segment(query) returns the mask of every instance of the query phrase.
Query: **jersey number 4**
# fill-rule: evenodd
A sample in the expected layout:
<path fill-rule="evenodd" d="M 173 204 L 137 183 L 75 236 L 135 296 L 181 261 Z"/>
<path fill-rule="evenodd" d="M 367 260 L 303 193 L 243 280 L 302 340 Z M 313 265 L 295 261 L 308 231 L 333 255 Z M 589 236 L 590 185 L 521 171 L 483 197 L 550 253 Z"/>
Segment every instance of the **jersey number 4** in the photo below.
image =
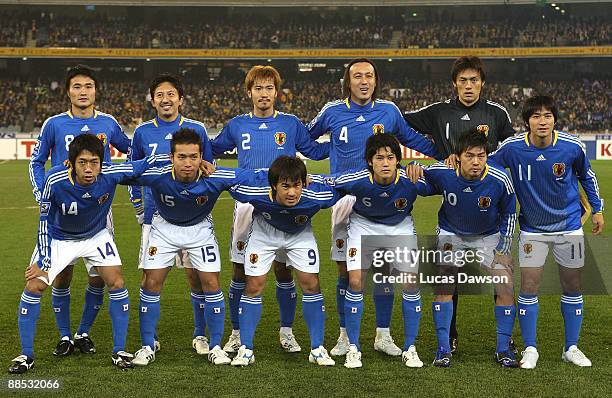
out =
<path fill-rule="evenodd" d="M 344 125 L 341 129 L 339 136 L 339 140 L 348 143 L 348 128 L 345 126 Z"/>

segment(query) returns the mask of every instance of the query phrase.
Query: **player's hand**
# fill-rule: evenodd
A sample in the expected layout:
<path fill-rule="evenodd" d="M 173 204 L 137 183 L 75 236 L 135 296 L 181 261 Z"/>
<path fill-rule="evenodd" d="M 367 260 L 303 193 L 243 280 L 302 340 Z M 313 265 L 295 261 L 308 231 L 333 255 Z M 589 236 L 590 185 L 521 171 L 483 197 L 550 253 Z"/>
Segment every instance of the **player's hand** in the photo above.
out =
<path fill-rule="evenodd" d="M 38 264 L 34 265 L 31 265 L 26 268 L 25 275 L 26 281 L 28 281 L 36 278 L 40 276 L 44 277 L 44 278 L 48 279 L 48 273 L 44 271 L 43 271 L 39 268 Z"/>
<path fill-rule="evenodd" d="M 216 169 L 215 165 L 205 160 L 203 160 L 200 166 L 200 170 L 202 173 L 204 177 L 208 177 L 215 172 Z"/>
<path fill-rule="evenodd" d="M 419 179 L 419 178 L 423 177 L 423 168 L 418 164 L 413 163 L 408 165 L 407 165 L 405 170 L 408 178 L 414 184 L 416 184 Z"/>
<path fill-rule="evenodd" d="M 63 164 L 66 168 L 70 168 L 71 165 L 69 160 L 67 159 L 63 161 Z"/>
<path fill-rule="evenodd" d="M 604 218 L 602 213 L 596 213 L 598 214 L 593 214 L 592 219 L 592 231 L 593 235 L 598 235 L 602 233 L 603 232 L 604 222 Z"/>
<path fill-rule="evenodd" d="M 510 255 L 506 255 L 499 253 L 495 253 L 493 264 L 500 264 L 502 265 L 512 273 L 513 271 L 514 266 L 512 257 Z"/>
<path fill-rule="evenodd" d="M 447 167 L 455 169 L 458 167 L 459 161 L 458 163 L 458 158 L 456 154 L 452 154 L 447 158 L 446 158 L 444 162 Z"/>

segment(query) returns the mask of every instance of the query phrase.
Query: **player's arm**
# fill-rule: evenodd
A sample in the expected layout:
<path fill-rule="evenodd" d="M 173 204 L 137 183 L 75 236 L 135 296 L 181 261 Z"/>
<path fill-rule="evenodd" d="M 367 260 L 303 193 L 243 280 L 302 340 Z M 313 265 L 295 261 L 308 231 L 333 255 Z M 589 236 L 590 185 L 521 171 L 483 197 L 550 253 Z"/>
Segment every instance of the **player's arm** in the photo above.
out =
<path fill-rule="evenodd" d="M 130 196 L 130 200 L 136 213 L 136 216 L 140 224 L 144 214 L 143 191 L 141 185 L 128 185 L 128 191 Z M 142 143 L 140 131 L 137 129 L 134 133 L 128 154 L 127 161 L 132 162 L 140 160 L 144 158 L 144 152 L 142 148 Z"/>
<path fill-rule="evenodd" d="M 583 148 L 577 151 L 578 155 L 574 161 L 573 168 L 576 173 L 578 179 L 585 192 L 592 209 L 592 220 L 593 226 L 592 233 L 596 235 L 601 233 L 603 231 L 604 221 L 603 213 L 604 203 L 599 192 L 599 185 L 595 173 L 592 169 L 588 158 Z"/>
<path fill-rule="evenodd" d="M 309 185 L 307 189 L 312 189 L 322 194 L 321 196 L 325 198 L 320 204 L 320 208 L 323 209 L 331 207 L 339 200 L 347 194 L 348 192 L 335 186 L 334 178 L 329 176 L 318 174 L 308 174 L 309 182 L 316 183 L 313 185 Z"/>
<path fill-rule="evenodd" d="M 308 129 L 296 117 L 295 121 L 297 134 L 296 137 L 296 149 L 307 157 L 313 160 L 322 160 L 329 157 L 330 146 L 330 142 L 320 143 L 310 136 Z"/>
<path fill-rule="evenodd" d="M 488 160 L 496 163 L 503 168 L 509 168 L 509 157 L 510 151 L 508 142 L 507 138 L 498 148 L 497 150 L 493 152 L 488 155 Z"/>
<path fill-rule="evenodd" d="M 435 139 L 438 138 L 434 136 L 435 129 L 432 122 L 434 117 L 433 110 L 434 112 L 434 106 L 428 106 L 415 111 L 409 112 L 404 113 L 403 117 L 408 124 L 410 126 L 419 132 L 426 135 L 431 136 Z"/>
<path fill-rule="evenodd" d="M 500 238 L 495 252 L 506 256 L 510 255 L 517 217 L 516 212 L 516 195 L 510 179 L 508 178 L 507 186 L 504 189 L 500 203 Z"/>
<path fill-rule="evenodd" d="M 418 195 L 423 197 L 436 195 L 441 194 L 441 191 L 436 183 L 436 176 L 435 171 L 425 168 L 423 172 L 423 177 L 419 178 L 418 182 L 416 183 L 416 187 Z"/>
<path fill-rule="evenodd" d="M 171 171 L 172 165 L 171 166 L 169 155 L 165 154 L 159 155 L 152 155 L 137 161 L 114 164 L 111 163 L 103 165 L 102 173 L 108 175 L 117 184 L 124 185 L 151 186 L 160 175 L 167 171 Z"/>
<path fill-rule="evenodd" d="M 113 130 L 110 138 L 110 142 L 113 146 L 115 148 L 121 152 L 128 154 L 130 151 L 131 140 L 128 138 L 123 129 L 113 117 Z"/>
<path fill-rule="evenodd" d="M 48 219 L 54 199 L 54 192 L 52 184 L 56 179 L 52 177 L 58 175 L 55 173 L 50 173 L 47 178 L 41 195 L 40 204 L 40 208 L 39 225 L 37 239 L 37 243 L 39 255 L 38 267 L 42 272 L 46 273 L 49 271 L 51 264 L 51 237 L 49 233 L 48 223 Z M 35 269 L 33 273 L 37 273 Z"/>
<path fill-rule="evenodd" d="M 260 199 L 269 199 L 270 189 L 266 170 L 255 170 L 233 169 L 236 170 L 245 171 L 245 173 L 239 173 L 239 183 L 232 185 L 228 190 L 230 194 L 234 199 L 243 203 L 250 203 L 255 206 Z"/>
<path fill-rule="evenodd" d="M 214 158 L 222 155 L 225 151 L 230 151 L 236 148 L 236 142 L 234 138 L 232 126 L 232 120 L 225 126 L 224 126 L 217 136 L 212 140 L 210 142 L 212 155 L 210 156 Z"/>
<path fill-rule="evenodd" d="M 316 140 L 318 138 L 328 132 L 327 118 L 326 107 L 324 107 L 311 122 L 308 123 L 307 128 L 311 137 Z"/>
<path fill-rule="evenodd" d="M 49 157 L 50 152 L 53 146 L 53 142 L 54 130 L 53 123 L 49 123 L 49 119 L 47 119 L 42 128 L 31 156 L 29 166 L 29 175 L 33 190 L 34 197 L 37 203 L 40 203 L 42 191 L 44 187 L 45 179 L 45 165 Z"/>
<path fill-rule="evenodd" d="M 498 127 L 499 129 L 499 138 L 501 142 L 515 135 L 517 133 L 512 126 L 512 122 L 508 113 L 505 108 L 502 110 L 500 109 L 497 117 L 499 121 Z"/>
<path fill-rule="evenodd" d="M 394 106 L 394 110 L 393 113 L 397 129 L 394 129 L 396 138 L 405 146 L 438 160 L 444 160 L 444 155 L 438 152 L 433 142 L 426 138 L 411 127 L 402 116 L 398 108 Z"/>

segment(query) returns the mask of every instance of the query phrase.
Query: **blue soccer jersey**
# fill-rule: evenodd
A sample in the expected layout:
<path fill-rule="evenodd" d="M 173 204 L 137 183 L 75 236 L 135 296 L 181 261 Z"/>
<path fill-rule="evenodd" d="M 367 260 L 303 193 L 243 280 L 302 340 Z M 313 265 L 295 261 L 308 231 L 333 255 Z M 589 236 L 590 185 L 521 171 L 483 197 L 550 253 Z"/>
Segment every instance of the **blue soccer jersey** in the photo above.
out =
<path fill-rule="evenodd" d="M 151 155 L 162 154 L 169 154 L 171 150 L 170 142 L 175 132 L 182 128 L 190 128 L 196 131 L 200 136 L 202 140 L 202 153 L 203 159 L 213 163 L 212 151 L 206 128 L 203 123 L 179 115 L 173 122 L 167 122 L 162 120 L 157 117 L 141 124 L 136 127 L 132 141 L 130 155 L 128 159 L 132 161 L 138 160 Z M 151 224 L 152 217 L 156 210 L 155 203 L 151 195 L 150 188 L 144 186 L 144 202 L 143 200 L 142 187 L 138 186 L 131 186 L 128 188 L 131 200 L 135 208 L 144 205 L 144 224 Z"/>
<path fill-rule="evenodd" d="M 333 206 L 342 195 L 332 187 L 324 184 L 322 176 L 310 175 L 313 180 L 303 191 L 299 201 L 295 206 L 289 207 L 282 205 L 275 201 L 269 184 L 267 171 L 261 171 L 254 174 L 248 181 L 234 187 L 230 191 L 231 196 L 241 202 L 247 202 L 254 206 L 254 215 L 261 214 L 266 222 L 281 231 L 292 234 L 298 233 L 311 224 L 312 217 L 321 209 Z"/>
<path fill-rule="evenodd" d="M 298 151 L 308 158 L 315 160 L 322 160 L 329 156 L 330 143 L 319 143 L 310 137 L 306 128 L 295 115 L 275 111 L 272 117 L 264 118 L 259 118 L 250 113 L 237 116 L 231 119 L 212 142 L 213 155 L 218 156 L 226 151 L 230 151 L 236 148 L 238 153 L 238 168 L 249 169 L 269 168 L 272 162 L 281 155 L 294 156 Z"/>
<path fill-rule="evenodd" d="M 365 158 L 365 145 L 368 138 L 373 134 L 386 133 L 394 134 L 403 145 L 435 158 L 442 159 L 441 155 L 436 151 L 433 143 L 410 127 L 395 104 L 389 101 L 377 99 L 363 106 L 356 104 L 348 99 L 328 102 L 318 114 L 308 125 L 311 136 L 316 139 L 322 135 L 329 132 L 331 136 L 330 161 L 330 170 L 332 174 L 354 169 L 360 169 L 368 167 Z"/>
<path fill-rule="evenodd" d="M 581 221 L 582 210 L 580 205 L 578 181 L 580 181 L 594 213 L 603 211 L 603 202 L 599 193 L 599 188 L 595 174 L 586 155 L 585 147 L 577 137 L 564 132 L 554 131 L 552 144 L 545 148 L 538 148 L 531 144 L 528 133 L 523 133 L 505 140 L 496 151 L 490 155 L 491 159 L 502 166 L 509 168 L 520 206 L 519 221 L 521 231 L 537 233 L 556 233 L 580 230 L 582 226 Z"/>
<path fill-rule="evenodd" d="M 403 169 L 398 169 L 395 180 L 390 185 L 381 185 L 375 182 L 371 173 L 368 169 L 346 171 L 342 173 L 338 173 L 327 179 L 327 182 L 343 193 L 354 195 L 356 199 L 353 209 L 354 212 L 374 222 L 389 225 L 397 225 L 407 217 L 411 215 L 413 204 L 417 196 L 416 186 L 408 179 Z"/>
<path fill-rule="evenodd" d="M 89 118 L 77 118 L 69 111 L 48 118 L 43 124 L 30 160 L 29 173 L 35 199 L 39 202 L 45 179 L 45 164 L 51 153 L 51 163 L 52 167 L 60 165 L 68 158 L 68 150 L 70 142 L 77 136 L 81 134 L 94 134 L 103 141 L 105 150 L 104 161 L 111 162 L 109 143 L 123 153 L 129 153 L 130 141 L 114 117 L 108 114 L 94 110 L 93 116 Z"/>
<path fill-rule="evenodd" d="M 512 182 L 505 170 L 488 162 L 482 175 L 479 179 L 467 180 L 460 175 L 458 170 L 446 167 L 443 163 L 437 163 L 430 166 L 424 171 L 424 176 L 417 184 L 419 195 L 426 196 L 439 194 L 443 195 L 443 202 L 438 214 L 438 226 L 442 229 L 457 235 L 468 236 L 480 235 L 485 236 L 500 232 L 500 240 L 496 249 L 505 254 L 510 253 L 516 221 L 516 196 Z"/>

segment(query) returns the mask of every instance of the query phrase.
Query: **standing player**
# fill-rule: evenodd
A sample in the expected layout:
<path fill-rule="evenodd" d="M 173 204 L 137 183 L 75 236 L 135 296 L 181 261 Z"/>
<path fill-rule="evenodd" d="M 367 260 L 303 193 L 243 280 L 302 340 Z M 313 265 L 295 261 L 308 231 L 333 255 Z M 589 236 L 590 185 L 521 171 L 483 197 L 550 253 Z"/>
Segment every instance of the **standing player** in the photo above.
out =
<path fill-rule="evenodd" d="M 561 298 L 561 310 L 565 326 L 565 344 L 561 360 L 580 366 L 591 366 L 591 361 L 577 348 L 583 317 L 583 302 L 580 283 L 580 272 L 584 264 L 584 236 L 582 228 L 578 181 L 583 188 L 592 208 L 592 232 L 595 236 L 603 231 L 603 201 L 600 196 L 598 183 L 586 154 L 585 147 L 578 138 L 570 134 L 553 130 L 557 117 L 557 109 L 552 96 L 538 95 L 526 99 L 522 113 L 528 131 L 504 141 L 497 151 L 491 155 L 491 159 L 510 170 L 520 206 L 519 262 L 521 269 L 521 289 L 518 299 L 518 317 L 526 349 L 522 352 L 521 368 L 535 369 L 539 356 L 536 341 L 536 333 L 539 308 L 537 296 L 549 247 L 552 246 L 554 258 L 558 265 L 563 294 Z"/>
<path fill-rule="evenodd" d="M 184 100 L 184 92 L 182 83 L 177 77 L 166 74 L 162 74 L 154 79 L 150 86 L 151 103 L 158 115 L 154 118 L 137 126 L 134 132 L 129 160 L 138 160 L 150 155 L 170 153 L 170 141 L 174 133 L 182 128 L 190 128 L 196 131 L 200 136 L 202 141 L 203 159 L 212 164 L 213 160 L 210 143 L 203 123 L 183 117 L 179 112 Z M 199 355 L 208 355 L 209 347 L 205 334 L 206 326 L 204 312 L 205 300 L 197 273 L 193 269 L 187 255 L 177 255 L 177 267 L 183 267 L 191 288 L 191 299 L 194 315 L 194 328 L 192 346 Z M 142 227 L 142 235 L 139 260 L 139 268 L 143 267 L 144 253 L 150 233 L 152 219 L 156 209 L 150 188 L 144 187 L 144 202 L 141 187 L 129 187 L 131 199 Z M 155 350 L 159 349 L 159 342 L 155 339 Z"/>
<path fill-rule="evenodd" d="M 366 59 L 355 59 L 346 66 L 342 84 L 342 92 L 344 99 L 327 103 L 308 126 L 311 136 L 315 139 L 326 133 L 331 134 L 330 163 L 331 174 L 343 172 L 355 168 L 361 169 L 368 167 L 363 154 L 366 141 L 371 135 L 387 132 L 395 135 L 403 145 L 433 157 L 440 158 L 432 143 L 419 134 L 408 125 L 396 105 L 388 101 L 376 99 L 380 84 L 379 77 L 373 61 Z M 345 246 L 347 237 L 347 222 L 355 201 L 354 196 L 346 196 L 332 208 L 332 260 L 337 262 L 339 275 L 336 294 L 340 325 L 340 334 L 337 345 L 331 350 L 331 355 L 344 355 L 348 352 L 349 342 L 345 327 L 345 294 L 348 284 Z M 375 344 L 375 349 L 397 357 L 402 354 L 402 350 L 395 345 L 389 331 L 393 303 L 392 284 L 379 284 L 374 295 L 377 329 Z"/>
<path fill-rule="evenodd" d="M 495 285 L 496 303 L 494 312 L 497 325 L 497 345 L 495 359 L 502 367 L 518 367 L 518 363 L 509 345 L 516 313 L 514 302 L 511 248 L 516 220 L 516 197 L 512 183 L 505 170 L 487 161 L 487 137 L 474 128 L 460 136 L 456 146 L 456 155 L 460 163 L 458 169 L 450 168 L 441 163 L 437 163 L 427 168 L 424 179 L 420 179 L 417 187 L 421 196 L 443 195 L 443 202 L 438 214 L 438 250 L 446 258 L 446 250 L 454 254 L 471 248 L 480 255 L 481 264 L 493 277 L 506 278 L 508 282 Z M 451 347 L 449 343 L 449 333 L 452 316 L 452 293 L 456 288 L 454 282 L 449 289 L 444 285 L 438 292 L 432 303 L 432 309 L 438 342 L 438 347 L 433 365 L 440 367 L 448 367 L 451 363 Z M 440 272 L 453 277 L 457 276 L 457 267 L 462 266 L 465 256 L 453 256 L 462 262 L 439 262 Z"/>
<path fill-rule="evenodd" d="M 311 139 L 306 128 L 296 116 L 276 111 L 273 107 L 281 86 L 281 78 L 277 70 L 271 66 L 255 65 L 247 74 L 245 80 L 246 93 L 253 103 L 253 111 L 233 118 L 212 142 L 213 155 L 217 156 L 226 151 L 238 149 L 238 168 L 251 169 L 268 168 L 276 157 L 283 155 L 294 157 L 297 151 L 314 160 L 326 159 L 329 155 L 329 143 L 320 144 Z M 233 266 L 233 274 L 229 290 L 230 315 L 233 327 L 229 340 L 224 347 L 225 352 L 236 352 L 241 345 L 239 329 L 238 309 L 242 293 L 245 287 L 244 252 L 252 218 L 253 206 L 247 203 L 236 202 L 234 209 L 234 221 L 232 226 L 230 256 Z M 290 269 L 284 264 L 285 260 L 282 255 L 273 263 L 277 282 L 276 295 L 280 310 L 280 344 L 286 352 L 299 352 L 301 349 L 292 332 L 292 326 L 295 316 L 297 301 L 297 293 Z"/>
<path fill-rule="evenodd" d="M 305 164 L 296 157 L 280 156 L 272 163 L 268 172 L 257 173 L 256 177 L 247 183 L 234 187 L 230 192 L 237 200 L 251 203 L 254 207 L 253 219 L 248 238 L 245 255 L 248 262 L 245 268 L 246 278 L 246 288 L 241 298 L 239 315 L 241 340 L 242 344 L 231 364 L 235 366 L 246 366 L 254 362 L 253 343 L 256 327 L 261 317 L 262 305 L 261 294 L 264 288 L 266 277 L 274 259 L 279 253 L 283 253 L 291 262 L 303 292 L 302 306 L 303 316 L 309 330 L 311 341 L 310 362 L 323 366 L 331 366 L 335 364 L 324 347 L 325 309 L 319 282 L 319 257 L 317 244 L 313 234 L 311 222 L 312 218 L 320 209 L 331 207 L 340 197 L 334 189 L 324 184 L 322 178 L 311 177 L 319 182 L 313 182 L 307 186 L 307 174 Z"/>
<path fill-rule="evenodd" d="M 29 164 L 29 173 L 35 199 L 39 204 L 45 178 L 45 164 L 51 152 L 51 166 L 61 165 L 68 157 L 68 148 L 73 139 L 82 134 L 91 134 L 96 136 L 104 143 L 104 161 L 111 161 L 109 143 L 124 153 L 128 152 L 130 141 L 114 117 L 95 109 L 97 81 L 94 71 L 87 66 L 77 65 L 69 70 L 66 77 L 65 88 L 71 105 L 69 110 L 49 118 L 44 122 Z M 93 268 L 89 278 L 89 283 L 85 293 L 85 301 L 81 321 L 73 340 L 70 322 L 70 286 L 74 264 L 71 264 L 55 278 L 52 289 L 52 303 L 60 336 L 60 340 L 53 354 L 57 356 L 63 356 L 71 354 L 76 346 L 82 353 L 95 353 L 95 347 L 89 336 L 90 329 L 103 302 L 103 294 L 104 282 Z M 39 260 L 36 248 L 30 263 L 34 264 Z M 108 227 L 112 234 L 112 215 L 109 211 Z"/>
<path fill-rule="evenodd" d="M 446 158 L 455 154 L 461 133 L 472 129 L 476 129 L 487 137 L 487 153 L 494 151 L 500 142 L 515 134 L 509 115 L 505 108 L 499 104 L 481 97 L 481 92 L 485 83 L 485 76 L 484 65 L 478 57 L 472 56 L 465 56 L 457 59 L 453 64 L 451 72 L 452 84 L 458 96 L 441 102 L 437 102 L 415 111 L 406 113 L 404 117 L 409 124 L 421 133 L 429 135 L 434 139 L 437 149 Z M 458 337 L 456 326 L 456 317 L 458 297 L 456 291 L 453 297 L 453 315 L 451 327 L 450 343 L 453 353 L 457 351 Z"/>

